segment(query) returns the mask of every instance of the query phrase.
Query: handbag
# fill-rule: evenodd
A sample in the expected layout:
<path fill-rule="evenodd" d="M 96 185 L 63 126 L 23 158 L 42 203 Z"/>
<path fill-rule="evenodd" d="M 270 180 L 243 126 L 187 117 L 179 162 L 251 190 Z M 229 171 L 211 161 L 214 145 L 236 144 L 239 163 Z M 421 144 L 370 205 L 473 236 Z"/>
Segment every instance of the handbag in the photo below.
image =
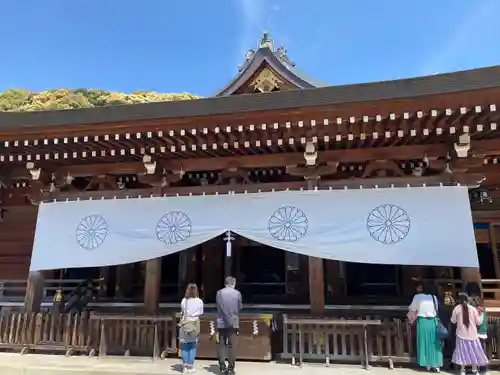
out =
<path fill-rule="evenodd" d="M 437 324 L 436 329 L 436 336 L 439 341 L 443 341 L 447 339 L 449 335 L 449 331 L 448 330 L 442 323 L 438 315 L 438 311 L 437 302 L 436 304 L 437 297 L 431 295 L 436 313 Z"/>
<path fill-rule="evenodd" d="M 200 323 L 199 319 L 193 320 L 186 320 L 186 313 L 187 309 L 188 299 L 186 299 L 186 303 L 183 309 L 182 310 L 182 316 L 178 325 L 180 329 L 182 329 L 185 335 L 189 336 L 193 338 L 197 337 L 199 335 L 200 329 Z"/>

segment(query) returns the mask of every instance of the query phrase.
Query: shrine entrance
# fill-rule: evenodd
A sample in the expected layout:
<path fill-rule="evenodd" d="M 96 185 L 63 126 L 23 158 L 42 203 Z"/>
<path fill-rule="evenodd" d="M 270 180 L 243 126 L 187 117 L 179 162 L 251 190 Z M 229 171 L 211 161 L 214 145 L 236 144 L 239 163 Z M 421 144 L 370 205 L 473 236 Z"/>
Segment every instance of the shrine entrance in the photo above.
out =
<path fill-rule="evenodd" d="M 247 303 L 258 304 L 309 304 L 308 273 L 308 257 L 294 253 L 270 247 L 241 237 L 235 247 L 231 271 L 237 280 L 237 286 L 242 293 Z"/>
<path fill-rule="evenodd" d="M 170 302 L 181 301 L 186 285 L 191 282 L 195 282 L 199 286 L 200 295 L 206 303 L 214 303 L 217 290 L 223 287 L 224 277 L 228 275 L 234 276 L 237 281 L 237 287 L 242 293 L 245 303 L 250 304 L 309 304 L 308 273 L 308 257 L 274 248 L 237 236 L 233 239 L 231 256 L 227 258 L 225 235 L 221 235 L 198 246 L 179 252 L 177 263 L 168 261 L 172 255 L 163 257 L 161 297 L 161 302 Z M 178 291 L 174 293 L 175 286 L 168 284 L 167 279 L 177 272 L 173 268 L 178 263 Z"/>

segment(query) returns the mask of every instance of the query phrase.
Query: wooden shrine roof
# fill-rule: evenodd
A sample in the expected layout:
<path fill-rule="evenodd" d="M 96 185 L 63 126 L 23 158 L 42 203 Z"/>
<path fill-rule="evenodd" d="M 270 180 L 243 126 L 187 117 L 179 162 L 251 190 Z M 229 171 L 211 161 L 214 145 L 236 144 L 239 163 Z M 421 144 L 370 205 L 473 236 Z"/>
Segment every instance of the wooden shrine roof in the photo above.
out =
<path fill-rule="evenodd" d="M 440 94 L 450 94 L 481 89 L 500 88 L 500 65 L 485 68 L 414 78 L 380 82 L 283 91 L 279 92 L 248 94 L 216 97 L 194 100 L 126 105 L 83 109 L 30 112 L 0 112 L 0 131 L 8 132 L 18 130 L 22 131 L 40 127 L 89 125 L 106 127 L 106 123 L 126 122 L 144 120 L 193 117 L 276 110 L 289 110 L 295 108 L 301 108 L 383 100 L 397 100 Z"/>
<path fill-rule="evenodd" d="M 314 81 L 301 72 L 289 61 L 285 55 L 281 58 L 272 45 L 265 45 L 254 52 L 253 50 L 249 51 L 250 55 L 237 76 L 227 85 L 223 89 L 219 90 L 216 96 L 225 96 L 232 95 L 254 75 L 259 69 L 264 64 L 268 65 L 287 81 L 297 88 L 302 89 L 307 89 L 327 86 L 319 82 Z"/>

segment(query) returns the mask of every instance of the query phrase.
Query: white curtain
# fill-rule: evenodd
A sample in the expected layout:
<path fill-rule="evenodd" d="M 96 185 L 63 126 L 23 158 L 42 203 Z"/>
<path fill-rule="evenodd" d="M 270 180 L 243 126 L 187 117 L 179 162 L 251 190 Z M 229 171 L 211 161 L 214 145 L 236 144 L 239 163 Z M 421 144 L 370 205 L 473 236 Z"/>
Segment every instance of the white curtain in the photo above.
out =
<path fill-rule="evenodd" d="M 478 267 L 478 262 L 467 187 L 423 187 L 361 190 L 299 191 L 233 195 L 223 195 L 45 203 L 40 206 L 31 265 L 31 270 L 101 266 L 129 263 L 155 258 L 196 246 L 229 230 L 237 234 L 269 246 L 310 256 L 346 261 L 370 263 L 470 267 Z"/>

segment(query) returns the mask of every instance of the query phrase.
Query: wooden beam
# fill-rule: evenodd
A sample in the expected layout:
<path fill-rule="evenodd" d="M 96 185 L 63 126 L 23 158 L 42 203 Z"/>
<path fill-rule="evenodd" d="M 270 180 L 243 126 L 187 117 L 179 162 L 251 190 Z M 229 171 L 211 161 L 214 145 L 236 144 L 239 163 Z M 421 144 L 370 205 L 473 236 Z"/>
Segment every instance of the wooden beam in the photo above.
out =
<path fill-rule="evenodd" d="M 183 160 L 175 159 L 166 160 L 165 167 L 170 170 L 198 171 L 215 170 L 223 170 L 231 167 L 246 168 L 258 168 L 279 167 L 301 163 L 304 163 L 304 157 L 302 153 L 279 153 L 275 154 L 253 155 L 225 157 L 196 158 Z M 430 145 L 420 145 L 389 147 L 382 147 L 351 149 L 333 150 L 323 151 L 318 153 L 318 162 L 336 161 L 342 163 L 357 163 L 375 160 L 407 160 L 422 159 L 426 154 L 429 158 L 436 157 L 444 157 L 449 148 L 444 144 L 432 144 Z M 498 144 L 498 150 L 500 150 L 500 144 Z"/>
<path fill-rule="evenodd" d="M 72 192 L 62 192 L 54 196 L 44 195 L 41 199 L 49 201 L 55 199 L 59 200 L 94 199 L 121 199 L 141 197 L 146 198 L 152 196 L 174 196 L 178 195 L 185 196 L 190 195 L 217 194 L 226 194 L 230 192 L 241 193 L 250 193 L 270 191 L 293 190 L 307 189 L 307 181 L 289 182 L 229 185 L 215 185 L 184 187 L 171 187 L 163 189 L 161 195 L 157 188 L 136 189 L 132 190 Z M 445 184 L 455 182 L 465 185 L 476 187 L 480 181 L 484 179 L 484 175 L 480 174 L 470 174 L 448 175 L 445 174 L 441 175 L 418 177 L 400 177 L 353 179 L 331 180 L 320 181 L 320 187 L 323 189 L 342 189 L 345 187 L 352 189 L 359 189 L 361 185 L 365 188 L 371 188 L 376 186 L 381 188 L 390 186 L 399 187 L 433 185 Z"/>
<path fill-rule="evenodd" d="M 153 155 L 166 170 L 183 170 L 187 172 L 192 172 L 212 170 L 222 170 L 233 167 L 242 168 L 262 168 L 281 167 L 303 163 L 304 159 L 301 151 L 292 153 L 280 153 L 257 155 L 247 155 L 224 157 L 213 157 L 183 158 L 182 154 L 170 153 Z M 389 160 L 402 161 L 420 159 L 425 155 L 430 159 L 443 158 L 449 150 L 449 145 L 442 143 L 423 145 L 410 145 L 391 147 L 378 147 L 319 151 L 318 156 L 318 162 L 361 163 L 376 160 Z M 129 156 L 129 161 L 101 162 L 96 158 L 94 164 L 76 164 L 81 161 L 74 158 L 74 165 L 67 165 L 68 160 L 41 161 L 37 163 L 43 170 L 53 172 L 59 175 L 65 175 L 69 173 L 74 176 L 84 176 L 106 174 L 140 174 L 145 172 L 142 162 L 138 161 L 136 156 Z M 500 155 L 500 139 L 472 141 L 470 155 Z M 10 173 L 10 178 L 14 180 L 20 180 L 29 178 L 28 174 L 24 167 L 19 167 Z M 106 160 L 118 160 L 112 158 Z"/>
<path fill-rule="evenodd" d="M 119 175 L 136 174 L 145 173 L 145 168 L 143 162 L 121 162 L 119 163 L 99 163 L 87 165 L 79 165 L 63 166 L 57 169 L 57 173 L 63 175 L 70 174 L 74 177 L 83 177 L 108 174 Z"/>
<path fill-rule="evenodd" d="M 29 273 L 27 283 L 24 305 L 24 309 L 26 313 L 36 313 L 40 311 L 40 309 L 43 297 L 44 279 L 44 275 L 42 271 L 35 271 Z"/>
<path fill-rule="evenodd" d="M 192 172 L 212 170 L 224 170 L 232 167 L 245 168 L 259 168 L 282 167 L 305 162 L 302 152 L 294 152 L 292 153 L 281 153 L 257 155 L 250 155 L 223 157 L 208 157 L 184 159 L 171 159 L 175 154 L 168 153 L 164 156 L 152 155 L 156 159 L 161 161 L 163 167 L 169 170 L 183 170 L 187 172 Z M 445 157 L 447 150 L 447 146 L 443 144 L 433 144 L 429 145 L 415 145 L 409 146 L 365 148 L 322 151 L 318 153 L 318 162 L 329 162 L 356 163 L 374 160 L 411 160 L 423 158 L 424 154 L 430 158 Z M 78 164 L 57 166 L 54 162 L 41 161 L 37 163 L 41 168 L 62 175 L 70 174 L 75 177 L 108 174 L 139 174 L 145 172 L 143 163 L 138 161 L 114 162 L 108 162 L 88 164 Z M 14 180 L 30 178 L 25 168 L 21 167 L 13 171 L 9 176 Z M 80 160 L 75 159 L 75 164 Z M 500 144 L 497 144 L 499 152 Z"/>
<path fill-rule="evenodd" d="M 147 313 L 156 314 L 158 310 L 160 297 L 161 269 L 161 264 L 162 258 L 157 258 L 146 261 L 145 283 L 144 292 L 144 307 Z"/>

